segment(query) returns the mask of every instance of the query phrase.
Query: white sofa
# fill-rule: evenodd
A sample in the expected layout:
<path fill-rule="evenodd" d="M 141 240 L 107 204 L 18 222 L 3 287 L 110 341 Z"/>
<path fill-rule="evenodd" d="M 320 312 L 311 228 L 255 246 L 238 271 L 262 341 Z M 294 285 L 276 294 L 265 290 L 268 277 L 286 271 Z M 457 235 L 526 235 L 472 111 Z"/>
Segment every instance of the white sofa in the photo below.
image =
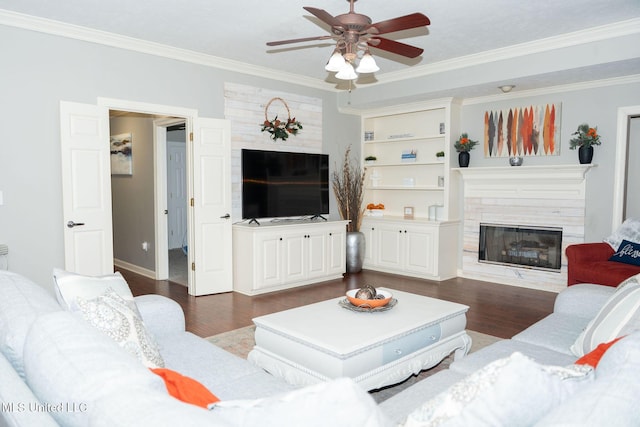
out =
<path fill-rule="evenodd" d="M 575 285 L 559 294 L 552 314 L 511 339 L 501 341 L 453 363 L 451 367 L 415 384 L 379 405 L 349 379 L 341 379 L 315 386 L 296 389 L 239 358 L 184 330 L 184 314 L 176 302 L 158 295 L 148 295 L 134 298 L 146 327 L 158 344 L 166 367 L 198 380 L 222 400 L 210 411 L 180 401 L 168 395 L 164 383 L 111 339 L 94 328 L 77 315 L 61 309 L 56 300 L 39 286 L 16 274 L 0 271 L 0 426 L 98 425 L 113 426 L 145 425 L 262 426 L 390 426 L 406 422 L 407 426 L 440 424 L 420 423 L 429 404 L 451 400 L 451 390 L 467 395 L 469 381 L 486 374 L 488 366 L 502 365 L 490 371 L 495 381 L 482 389 L 472 382 L 469 387 L 483 391 L 475 401 L 484 410 L 458 405 L 458 413 L 448 412 L 445 425 L 469 425 L 469 416 L 475 425 L 599 425 L 607 419 L 609 425 L 640 425 L 640 413 L 634 404 L 640 392 L 640 332 L 632 333 L 609 349 L 595 371 L 587 373 L 571 388 L 540 370 L 540 364 L 563 366 L 573 364 L 577 358 L 570 349 L 582 331 L 616 292 L 615 288 L 596 285 Z M 499 422 L 491 409 L 509 409 Z M 541 393 L 536 386 L 544 385 Z"/>

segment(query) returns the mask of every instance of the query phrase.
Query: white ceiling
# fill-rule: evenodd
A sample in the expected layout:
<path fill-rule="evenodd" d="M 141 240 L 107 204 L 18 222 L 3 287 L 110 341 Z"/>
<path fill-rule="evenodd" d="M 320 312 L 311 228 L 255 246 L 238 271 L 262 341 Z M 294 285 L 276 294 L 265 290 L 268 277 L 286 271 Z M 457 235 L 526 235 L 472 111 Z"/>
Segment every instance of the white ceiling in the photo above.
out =
<path fill-rule="evenodd" d="M 344 0 L 242 0 L 230 1 L 194 0 L 183 2 L 172 0 L 0 0 L 0 9 L 17 12 L 108 32 L 309 77 L 328 82 L 326 87 L 331 88 L 335 79 L 322 68 L 333 51 L 331 41 L 309 42 L 270 48 L 264 43 L 271 41 L 328 34 L 327 27 L 303 9 L 303 5 L 324 9 L 333 16 L 348 12 L 349 4 Z M 393 33 L 386 36 L 425 49 L 423 56 L 412 60 L 372 49 L 381 70 L 375 76 L 431 64 L 471 54 L 483 52 L 640 17 L 640 0 L 432 0 L 359 0 L 355 5 L 356 12 L 368 15 L 375 22 L 417 12 L 427 15 L 431 21 L 429 28 Z M 640 62 L 637 54 L 634 60 L 579 70 L 582 74 L 598 79 L 640 73 Z M 562 84 L 573 79 L 571 74 L 559 73 L 536 77 L 543 84 Z"/>

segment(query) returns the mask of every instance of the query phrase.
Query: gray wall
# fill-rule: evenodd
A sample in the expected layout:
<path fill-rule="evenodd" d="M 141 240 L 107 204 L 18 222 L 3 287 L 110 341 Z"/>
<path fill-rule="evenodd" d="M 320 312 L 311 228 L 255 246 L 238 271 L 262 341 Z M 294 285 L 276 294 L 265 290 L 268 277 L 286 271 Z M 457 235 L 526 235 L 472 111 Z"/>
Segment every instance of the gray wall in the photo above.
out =
<path fill-rule="evenodd" d="M 148 270 L 155 271 L 154 165 L 153 146 L 153 117 L 115 117 L 110 120 L 110 135 L 126 133 L 132 133 L 132 149 L 133 175 L 111 175 L 112 192 L 113 249 L 115 258 Z M 149 242 L 149 251 L 142 250 L 141 242 Z"/>
<path fill-rule="evenodd" d="M 111 98 L 196 109 L 201 117 L 224 118 L 224 82 L 236 82 L 286 92 L 294 92 L 323 99 L 323 125 L 324 152 L 337 159 L 349 143 L 359 144 L 359 121 L 357 117 L 338 113 L 334 93 L 272 80 L 235 73 L 81 41 L 0 25 L 0 55 L 3 59 L 0 69 L 0 90 L 3 100 L 0 104 L 0 114 L 5 125 L 0 128 L 0 189 L 4 194 L 4 205 L 0 207 L 0 241 L 9 245 L 10 269 L 50 288 L 53 267 L 64 267 L 63 220 L 60 151 L 59 101 L 63 100 L 96 105 L 98 97 Z"/>

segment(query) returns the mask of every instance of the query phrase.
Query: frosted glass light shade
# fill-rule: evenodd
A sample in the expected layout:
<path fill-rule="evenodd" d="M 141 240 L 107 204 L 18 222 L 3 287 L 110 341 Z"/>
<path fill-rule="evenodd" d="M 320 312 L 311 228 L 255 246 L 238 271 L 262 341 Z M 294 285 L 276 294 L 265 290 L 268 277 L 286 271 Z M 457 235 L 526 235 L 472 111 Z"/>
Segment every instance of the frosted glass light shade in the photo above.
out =
<path fill-rule="evenodd" d="M 330 58 L 326 66 L 325 65 L 325 70 L 329 71 L 330 72 L 338 72 L 344 67 L 345 63 L 345 61 L 343 57 L 339 51 L 335 51 L 331 57 Z"/>
<path fill-rule="evenodd" d="M 360 61 L 359 65 L 356 70 L 359 73 L 373 73 L 378 71 L 381 69 L 377 65 L 373 57 L 369 53 L 365 53 Z"/>
<path fill-rule="evenodd" d="M 342 69 L 338 72 L 337 73 L 335 77 L 338 79 L 345 80 L 353 80 L 357 79 L 358 76 L 355 71 L 351 63 L 345 61 L 345 63 Z"/>

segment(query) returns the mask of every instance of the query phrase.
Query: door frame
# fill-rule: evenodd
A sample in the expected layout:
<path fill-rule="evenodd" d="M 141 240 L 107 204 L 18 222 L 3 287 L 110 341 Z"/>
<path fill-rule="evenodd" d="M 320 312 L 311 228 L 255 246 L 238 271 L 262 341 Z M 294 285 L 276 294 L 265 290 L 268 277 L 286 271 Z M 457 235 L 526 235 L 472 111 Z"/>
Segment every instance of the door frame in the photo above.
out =
<path fill-rule="evenodd" d="M 153 121 L 153 137 L 154 167 L 154 183 L 155 203 L 154 207 L 155 227 L 155 265 L 156 263 L 155 276 L 155 280 L 167 280 L 169 276 L 168 245 L 168 218 L 166 213 L 167 205 L 167 138 L 166 131 L 169 126 L 185 123 L 186 127 L 186 118 L 173 118 L 157 119 Z M 189 215 L 187 215 L 187 221 L 189 221 Z"/>
<path fill-rule="evenodd" d="M 154 206 L 156 253 L 155 280 L 165 280 L 168 276 L 168 240 L 166 228 L 167 222 L 164 213 L 166 206 L 166 162 L 166 140 L 166 131 L 164 136 L 165 144 L 158 144 L 157 127 L 165 127 L 170 125 L 166 123 L 176 122 L 185 123 L 187 136 L 193 131 L 193 124 L 198 115 L 198 111 L 193 109 L 111 98 L 97 97 L 97 105 L 108 110 L 118 110 L 153 115 L 164 115 L 172 117 L 161 122 L 161 118 L 154 122 L 154 154 L 155 158 L 154 165 L 154 192 L 155 202 Z M 192 178 L 187 176 L 187 188 L 188 194 L 192 194 Z M 192 233 L 187 232 L 187 246 L 193 248 Z M 188 284 L 193 283 L 194 270 L 188 269 Z M 193 217 L 190 213 L 187 217 L 187 230 L 191 229 Z M 187 175 L 191 174 L 191 166 L 189 158 L 187 164 Z M 161 252 L 165 257 L 164 261 L 159 260 Z M 165 274 L 164 279 L 159 279 L 159 273 Z M 191 264 L 191 254 L 189 254 L 189 263 Z M 165 271 L 158 272 L 161 267 Z M 160 229 L 163 222 L 165 227 Z M 158 126 L 159 121 L 162 125 Z"/>
<path fill-rule="evenodd" d="M 626 180 L 628 164 L 627 163 L 628 154 L 629 134 L 630 118 L 640 116 L 640 105 L 635 106 L 619 107 L 617 117 L 616 144 L 616 153 L 614 173 L 613 203 L 612 226 L 612 230 L 616 230 L 622 223 L 624 219 L 623 217 L 626 191 Z"/>

